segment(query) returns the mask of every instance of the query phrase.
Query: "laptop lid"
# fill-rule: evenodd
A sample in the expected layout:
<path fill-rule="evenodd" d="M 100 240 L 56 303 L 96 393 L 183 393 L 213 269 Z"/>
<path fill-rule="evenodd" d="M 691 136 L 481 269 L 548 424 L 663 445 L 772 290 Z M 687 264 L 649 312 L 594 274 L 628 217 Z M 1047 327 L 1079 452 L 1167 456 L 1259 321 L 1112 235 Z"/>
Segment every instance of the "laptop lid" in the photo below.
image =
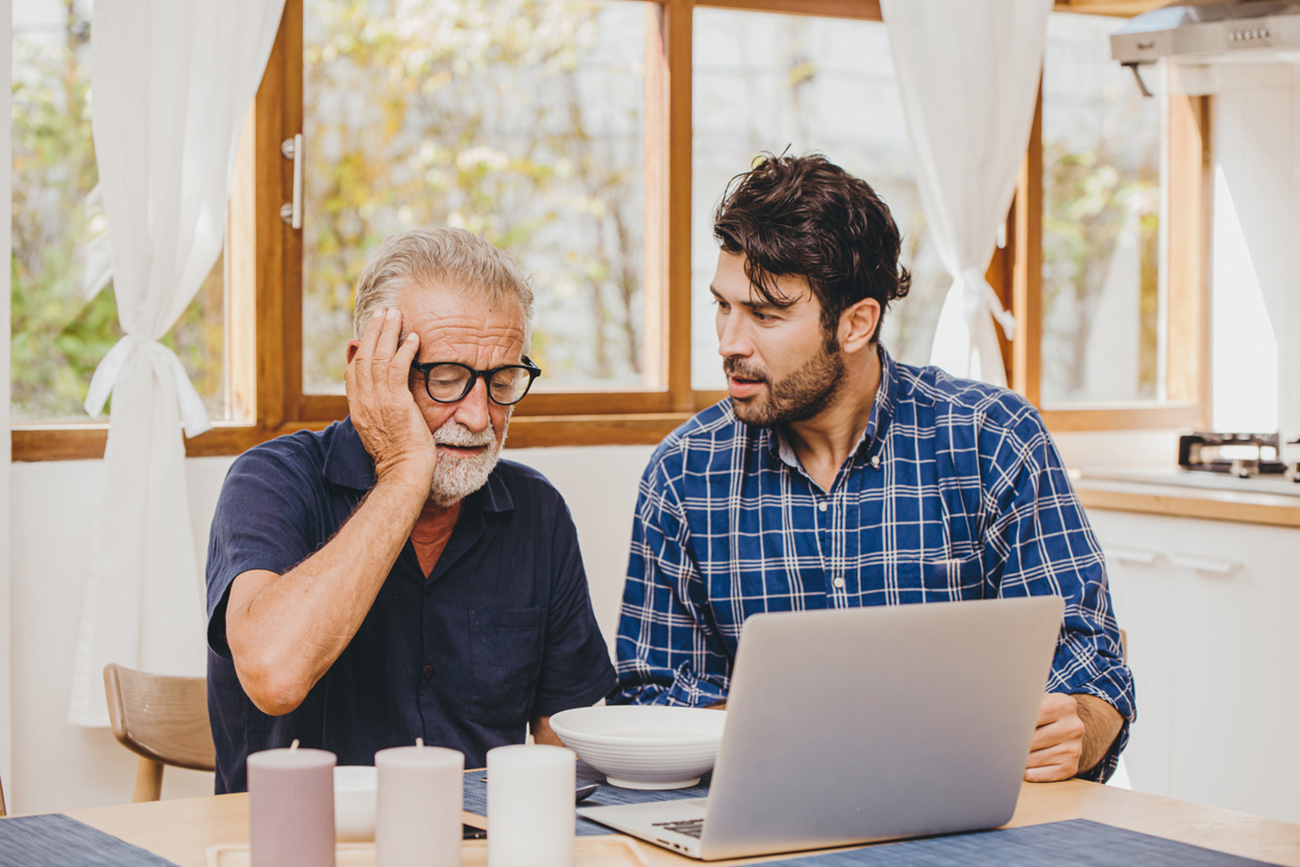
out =
<path fill-rule="evenodd" d="M 717 859 L 994 827 L 1012 817 L 1062 619 L 1064 601 L 1058 597 L 1021 598 L 760 614 L 745 621 L 728 700 L 728 719 L 712 779 L 699 857 Z"/>

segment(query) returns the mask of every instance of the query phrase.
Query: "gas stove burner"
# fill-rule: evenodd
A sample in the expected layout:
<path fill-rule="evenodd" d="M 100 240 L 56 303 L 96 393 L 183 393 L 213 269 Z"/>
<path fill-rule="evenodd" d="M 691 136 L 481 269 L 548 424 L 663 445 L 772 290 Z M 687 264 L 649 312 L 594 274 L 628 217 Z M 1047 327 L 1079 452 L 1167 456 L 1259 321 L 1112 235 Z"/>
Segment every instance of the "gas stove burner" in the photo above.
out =
<path fill-rule="evenodd" d="M 1289 468 L 1279 457 L 1279 435 L 1275 433 L 1197 432 L 1179 437 L 1179 466 L 1187 470 L 1228 474 L 1243 478 L 1261 475 L 1286 475 L 1300 482 L 1299 468 Z"/>

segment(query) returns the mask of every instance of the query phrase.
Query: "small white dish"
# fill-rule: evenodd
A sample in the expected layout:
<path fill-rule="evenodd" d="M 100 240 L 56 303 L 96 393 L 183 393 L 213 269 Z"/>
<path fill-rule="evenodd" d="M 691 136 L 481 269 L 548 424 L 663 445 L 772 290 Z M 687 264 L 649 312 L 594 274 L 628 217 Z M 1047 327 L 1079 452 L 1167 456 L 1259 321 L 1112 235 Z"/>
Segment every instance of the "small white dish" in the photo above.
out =
<path fill-rule="evenodd" d="M 618 705 L 569 709 L 550 717 L 551 728 L 564 744 L 590 765 L 605 774 L 610 785 L 636 789 L 669 789 L 693 786 L 713 767 L 726 719 L 724 710 L 646 705 Z"/>
<path fill-rule="evenodd" d="M 372 766 L 345 766 L 334 767 L 335 836 L 337 842 L 366 842 L 374 840 L 377 797 L 377 769 Z"/>

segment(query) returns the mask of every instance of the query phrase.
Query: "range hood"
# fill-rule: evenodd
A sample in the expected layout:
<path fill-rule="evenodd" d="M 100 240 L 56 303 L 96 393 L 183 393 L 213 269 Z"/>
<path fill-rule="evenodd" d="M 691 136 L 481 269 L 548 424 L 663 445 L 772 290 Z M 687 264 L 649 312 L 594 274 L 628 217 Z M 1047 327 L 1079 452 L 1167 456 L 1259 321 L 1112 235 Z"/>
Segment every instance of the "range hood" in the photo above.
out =
<path fill-rule="evenodd" d="M 1151 63 L 1163 58 L 1193 62 L 1237 62 L 1276 59 L 1278 52 L 1300 52 L 1300 3 L 1275 0 L 1188 0 L 1143 13 L 1133 18 L 1110 36 L 1113 59 L 1136 70 L 1136 65 Z"/>

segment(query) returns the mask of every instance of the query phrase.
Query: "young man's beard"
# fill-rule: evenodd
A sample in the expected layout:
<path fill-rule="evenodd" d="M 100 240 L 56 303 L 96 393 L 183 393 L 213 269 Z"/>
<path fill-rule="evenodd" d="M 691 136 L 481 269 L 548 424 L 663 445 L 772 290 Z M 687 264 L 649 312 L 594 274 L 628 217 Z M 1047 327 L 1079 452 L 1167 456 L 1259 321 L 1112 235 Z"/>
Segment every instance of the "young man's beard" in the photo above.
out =
<path fill-rule="evenodd" d="M 724 359 L 724 371 L 739 378 L 757 380 L 767 383 L 767 395 L 763 398 L 754 397 L 742 401 L 732 398 L 733 413 L 742 421 L 760 427 L 770 427 L 808 420 L 820 414 L 836 400 L 843 383 L 845 365 L 837 344 L 832 347 L 823 343 L 816 355 L 799 368 L 778 382 L 772 384 L 765 371 L 745 367 L 744 363 L 733 358 Z"/>

